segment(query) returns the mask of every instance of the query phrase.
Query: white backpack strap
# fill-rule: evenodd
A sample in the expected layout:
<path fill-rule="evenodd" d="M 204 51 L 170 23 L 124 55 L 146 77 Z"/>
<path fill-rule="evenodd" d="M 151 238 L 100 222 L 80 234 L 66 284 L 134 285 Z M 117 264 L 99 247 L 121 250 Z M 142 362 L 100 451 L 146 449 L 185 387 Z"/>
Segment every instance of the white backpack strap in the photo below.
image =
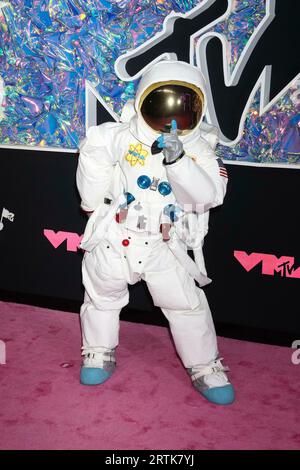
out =
<path fill-rule="evenodd" d="M 200 133 L 204 140 L 206 140 L 212 148 L 214 150 L 219 140 L 219 132 L 218 128 L 206 122 L 202 121 L 201 125 L 200 126 Z"/>

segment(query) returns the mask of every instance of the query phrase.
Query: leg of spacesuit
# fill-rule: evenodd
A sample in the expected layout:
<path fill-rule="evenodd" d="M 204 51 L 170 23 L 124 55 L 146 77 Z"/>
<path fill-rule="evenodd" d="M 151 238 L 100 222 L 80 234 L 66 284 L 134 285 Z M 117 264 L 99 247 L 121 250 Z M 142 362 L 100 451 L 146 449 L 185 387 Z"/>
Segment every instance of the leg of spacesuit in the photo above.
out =
<path fill-rule="evenodd" d="M 199 296 L 199 303 L 195 308 L 183 310 L 175 309 L 161 308 L 169 322 L 170 328 L 177 352 L 183 363 L 186 368 L 190 368 L 196 365 L 205 365 L 216 359 L 218 355 L 217 343 L 215 330 L 207 300 L 203 290 L 195 287 Z"/>
<path fill-rule="evenodd" d="M 215 359 L 218 354 L 215 329 L 207 300 L 203 290 L 196 287 L 194 279 L 190 275 L 181 265 L 167 245 L 162 242 L 153 252 L 146 263 L 144 277 L 153 300 L 154 304 L 160 307 L 169 321 L 171 330 L 177 351 L 185 367 L 188 368 L 196 364 L 206 364 Z"/>
<path fill-rule="evenodd" d="M 100 346 L 107 349 L 115 349 L 118 344 L 119 330 L 119 319 L 120 309 L 105 309 L 97 307 L 86 291 L 85 295 L 85 299 L 80 311 L 80 315 L 82 334 L 82 349 L 89 349 Z"/>
<path fill-rule="evenodd" d="M 119 328 L 119 315 L 121 310 L 128 302 L 129 298 L 127 282 L 122 276 L 118 257 L 111 256 L 110 263 L 106 264 L 104 248 L 108 249 L 111 247 L 107 244 L 104 246 L 100 246 L 90 253 L 85 253 L 82 266 L 83 283 L 85 288 L 85 293 L 84 302 L 81 308 L 80 314 L 82 331 L 82 354 L 84 358 L 81 370 L 81 383 L 88 385 L 94 385 L 102 383 L 110 377 L 115 368 L 115 360 L 114 351 L 118 344 Z"/>
<path fill-rule="evenodd" d="M 217 404 L 228 404 L 234 401 L 234 392 L 225 372 L 227 368 L 223 366 L 218 356 L 216 334 L 210 310 L 206 297 L 202 289 L 197 288 L 193 279 L 179 263 L 170 251 L 166 251 L 161 245 L 158 257 L 154 252 L 146 267 L 144 277 L 155 304 L 161 308 L 169 322 L 176 349 L 183 363 L 191 377 L 194 387 L 206 398 L 210 401 Z M 163 271 L 160 270 L 163 265 Z"/>

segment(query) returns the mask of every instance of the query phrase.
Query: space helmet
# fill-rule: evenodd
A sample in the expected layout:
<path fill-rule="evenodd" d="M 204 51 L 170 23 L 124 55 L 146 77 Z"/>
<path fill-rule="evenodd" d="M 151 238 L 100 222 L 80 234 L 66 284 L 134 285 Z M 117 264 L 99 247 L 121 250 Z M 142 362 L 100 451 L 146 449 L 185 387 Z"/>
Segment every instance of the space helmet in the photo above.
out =
<path fill-rule="evenodd" d="M 201 121 L 205 111 L 204 80 L 200 70 L 193 66 L 187 63 L 178 61 L 161 61 L 145 72 L 138 87 L 135 106 L 139 115 L 147 125 L 155 132 L 169 132 L 172 120 L 176 120 L 179 134 L 185 135 L 197 128 Z"/>

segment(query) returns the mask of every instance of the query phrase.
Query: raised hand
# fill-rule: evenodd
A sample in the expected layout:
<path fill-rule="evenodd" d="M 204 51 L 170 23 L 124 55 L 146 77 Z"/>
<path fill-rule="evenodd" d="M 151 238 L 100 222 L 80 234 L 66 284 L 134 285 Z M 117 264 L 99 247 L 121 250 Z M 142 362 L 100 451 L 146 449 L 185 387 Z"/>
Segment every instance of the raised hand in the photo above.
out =
<path fill-rule="evenodd" d="M 165 163 L 172 163 L 179 157 L 183 154 L 183 145 L 178 136 L 177 129 L 177 124 L 176 120 L 172 120 L 171 125 L 170 133 L 162 133 L 158 139 L 158 147 L 162 149 L 165 159 Z"/>

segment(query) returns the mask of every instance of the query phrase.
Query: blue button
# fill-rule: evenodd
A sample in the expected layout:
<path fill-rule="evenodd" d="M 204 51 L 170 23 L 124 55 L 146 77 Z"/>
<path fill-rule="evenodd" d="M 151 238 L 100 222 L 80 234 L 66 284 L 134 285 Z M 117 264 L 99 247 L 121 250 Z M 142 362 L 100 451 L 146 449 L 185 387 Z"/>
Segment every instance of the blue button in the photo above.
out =
<path fill-rule="evenodd" d="M 142 175 L 138 177 L 137 182 L 138 186 L 142 189 L 146 189 L 150 187 L 151 183 L 151 178 L 146 175 Z"/>
<path fill-rule="evenodd" d="M 158 189 L 159 193 L 163 195 L 164 196 L 166 196 L 170 194 L 172 190 L 171 186 L 168 182 L 164 181 L 160 183 L 159 182 Z"/>
<path fill-rule="evenodd" d="M 134 201 L 135 199 L 135 198 L 132 194 L 128 192 L 124 192 L 124 194 L 127 200 L 127 205 L 128 205 Z"/>
<path fill-rule="evenodd" d="M 168 216 L 169 216 L 172 222 L 176 222 L 178 220 L 178 216 L 176 215 L 180 212 L 180 208 L 175 206 L 174 204 L 169 204 L 164 208 L 163 213 Z"/>

